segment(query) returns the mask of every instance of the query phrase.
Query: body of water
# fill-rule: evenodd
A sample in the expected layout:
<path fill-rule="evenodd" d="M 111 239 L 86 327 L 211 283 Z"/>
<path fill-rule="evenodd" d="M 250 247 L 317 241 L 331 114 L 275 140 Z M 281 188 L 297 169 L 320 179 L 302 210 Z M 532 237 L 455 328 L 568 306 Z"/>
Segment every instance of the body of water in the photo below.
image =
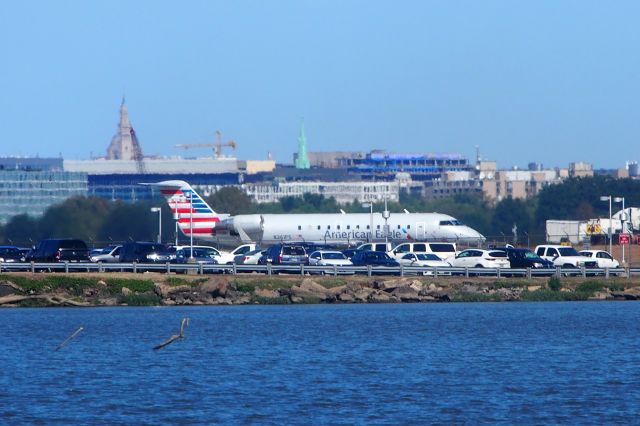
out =
<path fill-rule="evenodd" d="M 640 304 L 631 302 L 521 303 L 265 306 L 140 308 L 96 308 L 0 309 L 0 424 L 280 424 L 531 423 L 542 424 L 591 423 L 595 424 L 636 423 L 640 404 Z M 191 318 L 184 338 L 156 352 L 151 348 L 178 332 L 183 317 Z M 65 347 L 55 352 L 56 347 L 82 325 L 85 329 Z"/>

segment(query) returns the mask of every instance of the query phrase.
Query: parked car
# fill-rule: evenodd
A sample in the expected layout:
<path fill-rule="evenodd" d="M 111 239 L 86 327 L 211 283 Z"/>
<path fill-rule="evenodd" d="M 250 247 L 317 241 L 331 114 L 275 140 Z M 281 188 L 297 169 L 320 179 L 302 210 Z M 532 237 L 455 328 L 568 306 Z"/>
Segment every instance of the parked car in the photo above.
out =
<path fill-rule="evenodd" d="M 119 258 L 120 252 L 122 245 L 117 245 L 115 246 L 110 246 L 103 249 L 98 253 L 90 256 L 90 260 L 93 262 L 97 262 L 112 263 L 119 262 Z"/>
<path fill-rule="evenodd" d="M 193 245 L 195 246 L 183 245 L 179 245 L 172 248 L 176 251 L 172 257 L 171 261 L 175 261 L 177 257 L 177 252 L 181 250 L 185 251 L 187 258 L 190 256 L 190 247 L 193 247 L 194 251 L 197 250 L 204 250 L 210 255 L 216 258 L 217 263 L 221 263 L 221 256 L 222 258 L 221 252 L 217 249 L 211 246 Z M 195 258 L 195 252 L 194 255 Z"/>
<path fill-rule="evenodd" d="M 119 261 L 125 263 L 130 263 L 134 262 L 141 263 L 160 263 L 169 262 L 173 256 L 165 245 L 151 242 L 131 242 L 123 245 L 120 254 Z"/>
<path fill-rule="evenodd" d="M 510 268 L 554 268 L 553 262 L 542 258 L 532 251 L 525 248 L 518 248 L 508 247 L 503 250 L 507 253 L 507 257 L 510 263 Z"/>
<path fill-rule="evenodd" d="M 25 258 L 24 254 L 20 250 L 17 246 L 0 246 L 0 262 L 11 263 L 20 262 L 24 262 Z"/>
<path fill-rule="evenodd" d="M 234 257 L 234 263 L 240 265 L 257 265 L 260 259 L 266 252 L 266 250 L 258 249 L 253 250 L 243 254 L 239 254 Z"/>
<path fill-rule="evenodd" d="M 370 251 L 387 252 L 392 249 L 391 248 L 391 243 L 365 243 L 360 245 L 355 249 L 358 251 Z"/>
<path fill-rule="evenodd" d="M 255 250 L 259 248 L 257 244 L 253 243 L 246 243 L 248 244 L 243 244 L 237 247 L 230 252 L 220 251 L 220 257 L 217 259 L 220 264 L 233 264 L 236 256 L 244 254 Z"/>
<path fill-rule="evenodd" d="M 388 252 L 390 256 L 400 260 L 406 253 L 429 253 L 434 254 L 441 260 L 445 260 L 454 257 L 456 254 L 456 243 L 440 242 L 411 242 L 407 243 L 401 243 Z"/>
<path fill-rule="evenodd" d="M 209 247 L 198 247 L 194 246 L 192 250 L 190 246 L 186 246 L 176 250 L 175 254 L 175 258 L 171 260 L 172 263 L 183 264 L 189 264 L 193 263 L 201 265 L 217 265 L 218 263 L 217 259 L 219 256 L 218 252 L 215 248 Z M 210 271 L 211 272 L 220 272 L 220 270 Z M 190 259 L 193 254 L 193 260 Z"/>
<path fill-rule="evenodd" d="M 342 253 L 349 259 L 351 259 L 359 250 L 356 248 L 348 248 L 350 249 L 346 249 L 342 250 Z"/>
<path fill-rule="evenodd" d="M 505 251 L 501 250 L 468 249 L 460 252 L 452 259 L 448 262 L 454 267 L 487 268 L 509 268 L 510 264 Z"/>
<path fill-rule="evenodd" d="M 360 251 L 353 256 L 351 260 L 354 266 L 365 266 L 369 265 L 373 266 L 394 267 L 399 267 L 400 265 L 398 261 L 390 257 L 386 252 L 365 250 L 366 251 Z"/>
<path fill-rule="evenodd" d="M 308 261 L 309 265 L 326 266 L 352 266 L 353 264 L 342 252 L 338 251 L 321 250 L 317 250 L 310 254 Z"/>
<path fill-rule="evenodd" d="M 190 263 L 189 260 L 193 254 L 194 263 L 213 264 L 218 264 L 219 251 L 213 247 L 201 246 L 193 246 L 193 249 L 189 246 L 183 246 L 176 250 L 175 255 L 175 259 L 171 259 L 173 263 Z"/>
<path fill-rule="evenodd" d="M 578 268 L 582 267 L 591 268 L 596 268 L 597 264 L 596 260 L 581 256 L 573 247 L 560 245 L 540 245 L 535 248 L 535 253 L 542 258 L 553 262 L 554 266 L 559 266 L 563 268 Z"/>
<path fill-rule="evenodd" d="M 580 255 L 591 259 L 596 261 L 598 268 L 618 268 L 620 265 L 618 261 L 612 257 L 613 256 L 606 251 L 600 250 L 583 250 L 579 252 Z"/>
<path fill-rule="evenodd" d="M 26 261 L 41 262 L 62 262 L 66 261 L 73 262 L 89 262 L 89 249 L 84 241 L 77 239 L 46 239 L 39 242 L 33 251 L 28 254 Z"/>
<path fill-rule="evenodd" d="M 397 261 L 403 266 L 418 267 L 439 268 L 438 275 L 451 275 L 451 271 L 447 270 L 450 266 L 448 262 L 440 259 L 436 254 L 430 253 L 407 253 Z M 433 275 L 434 271 L 431 269 L 421 271 L 422 275 Z"/>
<path fill-rule="evenodd" d="M 307 252 L 303 246 L 294 244 L 277 244 L 268 248 L 263 256 L 259 259 L 259 264 L 290 265 L 294 265 L 307 264 Z"/>

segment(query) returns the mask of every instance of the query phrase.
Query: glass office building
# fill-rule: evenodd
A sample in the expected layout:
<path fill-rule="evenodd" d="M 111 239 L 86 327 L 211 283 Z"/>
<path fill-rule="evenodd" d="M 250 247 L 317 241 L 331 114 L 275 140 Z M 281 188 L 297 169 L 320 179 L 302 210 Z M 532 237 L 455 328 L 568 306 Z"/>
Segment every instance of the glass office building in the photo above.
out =
<path fill-rule="evenodd" d="M 34 217 L 41 216 L 49 206 L 61 203 L 72 196 L 87 196 L 88 182 L 87 174 L 81 172 L 45 171 L 0 170 L 0 223 L 6 223 L 11 217 L 21 214 L 27 214 Z"/>

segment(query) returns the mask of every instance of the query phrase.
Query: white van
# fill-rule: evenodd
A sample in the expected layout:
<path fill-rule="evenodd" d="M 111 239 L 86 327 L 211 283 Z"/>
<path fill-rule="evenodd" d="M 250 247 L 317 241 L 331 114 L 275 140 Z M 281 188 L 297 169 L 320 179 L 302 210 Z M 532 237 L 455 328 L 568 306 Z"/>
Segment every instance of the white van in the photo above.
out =
<path fill-rule="evenodd" d="M 364 243 L 366 244 L 362 244 L 355 249 L 358 251 L 370 251 L 387 252 L 391 249 L 391 244 L 389 243 Z"/>
<path fill-rule="evenodd" d="M 438 256 L 441 260 L 445 260 L 450 257 L 455 257 L 456 253 L 456 244 L 447 242 L 412 242 L 408 243 L 401 243 L 391 250 L 387 252 L 391 258 L 399 259 L 407 253 L 413 252 L 414 253 L 432 253 Z"/>

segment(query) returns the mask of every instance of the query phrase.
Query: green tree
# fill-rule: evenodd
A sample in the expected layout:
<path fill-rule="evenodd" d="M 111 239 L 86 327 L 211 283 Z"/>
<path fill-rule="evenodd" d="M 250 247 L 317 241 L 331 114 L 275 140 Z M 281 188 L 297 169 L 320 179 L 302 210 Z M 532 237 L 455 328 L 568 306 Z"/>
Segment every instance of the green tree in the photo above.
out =
<path fill-rule="evenodd" d="M 155 241 L 158 228 L 157 223 L 157 214 L 150 211 L 151 204 L 143 203 L 125 203 L 121 201 L 117 201 L 112 203 L 98 229 L 96 229 L 97 240 L 102 242 L 111 241 L 118 242 L 142 240 L 147 241 Z"/>
<path fill-rule="evenodd" d="M 512 240 L 513 235 L 512 231 L 514 224 L 517 225 L 518 234 L 521 235 L 525 232 L 530 234 L 533 220 L 533 210 L 526 201 L 518 199 L 506 198 L 496 204 L 491 221 L 491 228 L 490 233 L 494 236 L 501 236 L 505 235 L 508 242 Z"/>
<path fill-rule="evenodd" d="M 232 186 L 225 186 L 208 197 L 206 201 L 213 210 L 220 213 L 227 213 L 232 215 L 252 213 L 255 211 L 253 203 L 250 197 L 238 187 Z"/>

